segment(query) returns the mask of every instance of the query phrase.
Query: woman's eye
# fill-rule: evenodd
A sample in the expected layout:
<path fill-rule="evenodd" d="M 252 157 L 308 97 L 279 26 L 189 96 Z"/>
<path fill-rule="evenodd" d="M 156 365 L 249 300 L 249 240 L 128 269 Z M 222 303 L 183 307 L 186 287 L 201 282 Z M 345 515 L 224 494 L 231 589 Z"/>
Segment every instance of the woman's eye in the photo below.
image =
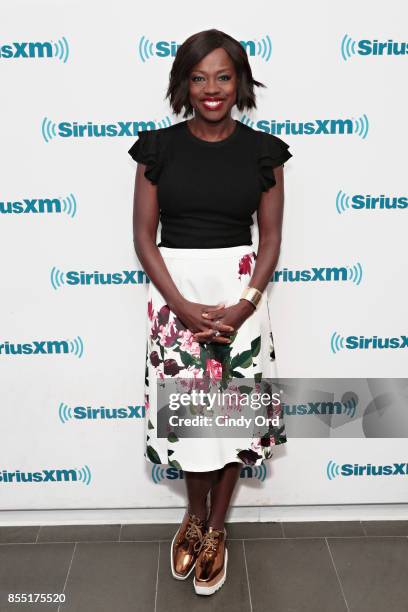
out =
<path fill-rule="evenodd" d="M 220 79 L 221 78 L 224 80 L 230 80 L 231 78 L 231 76 L 229 75 L 220 75 Z M 201 79 L 204 77 L 197 75 L 196 75 L 192 77 L 192 81 L 195 81 L 199 79 Z"/>

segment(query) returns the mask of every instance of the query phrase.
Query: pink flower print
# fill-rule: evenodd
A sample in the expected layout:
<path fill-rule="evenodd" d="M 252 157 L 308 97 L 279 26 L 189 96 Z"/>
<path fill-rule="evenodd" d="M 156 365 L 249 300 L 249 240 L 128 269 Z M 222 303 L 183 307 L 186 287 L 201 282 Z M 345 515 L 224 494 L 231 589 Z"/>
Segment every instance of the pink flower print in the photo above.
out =
<path fill-rule="evenodd" d="M 153 341 L 157 340 L 158 335 L 160 331 L 160 326 L 158 321 L 158 317 L 157 316 L 153 318 L 153 322 L 150 329 L 150 336 Z"/>
<path fill-rule="evenodd" d="M 218 361 L 214 359 L 207 359 L 206 364 L 206 372 L 209 376 L 212 381 L 216 380 L 220 380 L 222 377 L 222 364 Z"/>
<path fill-rule="evenodd" d="M 158 317 L 159 325 L 167 325 L 167 324 L 169 320 L 170 313 L 170 309 L 168 305 L 166 304 L 162 306 L 158 312 Z"/>
<path fill-rule="evenodd" d="M 159 343 L 164 347 L 169 347 L 173 346 L 177 338 L 178 333 L 173 321 L 172 321 L 165 325 L 161 325 L 160 330 L 158 334 L 159 338 Z"/>
<path fill-rule="evenodd" d="M 253 257 L 254 253 L 250 253 L 252 254 L 247 254 L 241 257 L 239 261 L 239 269 L 238 273 L 240 279 L 241 275 L 251 274 L 252 269 Z"/>
<path fill-rule="evenodd" d="M 179 372 L 179 371 L 183 369 L 183 367 L 178 365 L 175 359 L 169 358 L 165 360 L 164 361 L 163 365 L 164 369 L 164 374 L 171 376 L 177 376 Z"/>
<path fill-rule="evenodd" d="M 253 451 L 258 452 L 260 451 L 261 447 L 261 441 L 259 438 L 257 439 L 254 438 L 251 443 L 250 447 Z"/>
<path fill-rule="evenodd" d="M 180 349 L 188 352 L 195 357 L 199 357 L 200 353 L 200 346 L 198 342 L 194 340 L 193 333 L 189 330 L 184 331 L 179 331 L 179 338 L 181 339 L 180 344 Z"/>
<path fill-rule="evenodd" d="M 158 351 L 152 351 L 150 354 L 150 360 L 151 364 L 155 367 L 158 367 L 161 362 L 160 358 L 157 352 Z"/>
<path fill-rule="evenodd" d="M 184 392 L 190 393 L 193 389 L 199 392 L 201 390 L 207 393 L 208 391 L 208 384 L 207 380 L 203 378 L 202 369 L 198 368 L 194 366 L 190 365 L 181 372 L 178 384 L 182 387 Z M 184 372 L 186 373 L 184 376 Z"/>
<path fill-rule="evenodd" d="M 238 413 L 242 412 L 243 406 L 247 407 L 247 393 L 241 393 L 238 385 L 234 385 L 230 383 L 226 390 L 226 400 L 224 404 L 224 407 L 230 415 L 233 412 Z"/>
<path fill-rule="evenodd" d="M 151 322 L 153 320 L 154 310 L 152 304 L 152 300 L 151 298 L 148 302 L 148 317 Z"/>
<path fill-rule="evenodd" d="M 148 411 L 150 407 L 149 398 L 149 396 L 146 392 L 144 395 L 144 401 L 145 411 Z"/>

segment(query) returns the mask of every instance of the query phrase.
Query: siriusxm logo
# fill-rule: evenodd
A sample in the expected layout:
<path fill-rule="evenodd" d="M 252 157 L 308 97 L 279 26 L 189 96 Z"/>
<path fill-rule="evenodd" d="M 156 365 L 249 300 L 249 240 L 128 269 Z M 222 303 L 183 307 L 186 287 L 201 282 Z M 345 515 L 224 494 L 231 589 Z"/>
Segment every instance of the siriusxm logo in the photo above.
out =
<path fill-rule="evenodd" d="M 0 214 L 66 214 L 72 218 L 76 215 L 77 207 L 77 203 L 74 195 L 72 193 L 64 198 L 35 198 L 31 199 L 27 198 L 22 200 L 12 201 L 0 201 Z"/>
<path fill-rule="evenodd" d="M 327 465 L 326 470 L 327 479 L 332 480 L 339 476 L 355 476 L 359 477 L 364 476 L 406 476 L 408 473 L 408 463 L 399 463 L 374 465 L 370 463 L 364 464 L 353 464 L 347 463 L 340 465 L 332 460 L 330 460 Z"/>
<path fill-rule="evenodd" d="M 51 41 L 39 42 L 14 42 L 0 46 L 0 59 L 48 59 L 55 58 L 65 63 L 67 62 L 69 55 L 69 47 L 67 38 L 63 37 L 55 42 Z"/>
<path fill-rule="evenodd" d="M 31 484 L 37 482 L 43 483 L 52 482 L 81 482 L 82 484 L 89 485 L 91 481 L 91 472 L 88 466 L 86 465 L 81 468 L 53 469 L 43 469 L 36 471 L 23 471 L 18 469 L 14 471 L 6 470 L 0 470 L 0 483 L 7 484 L 13 484 L 17 483 L 22 484 L 27 483 Z"/>
<path fill-rule="evenodd" d="M 163 40 L 154 42 L 143 35 L 140 39 L 138 45 L 138 54 L 140 61 L 145 62 L 153 57 L 164 58 L 175 57 L 180 44 L 174 41 L 169 41 Z M 272 43 L 269 35 L 266 35 L 260 39 L 256 39 L 240 41 L 240 43 L 250 57 L 257 56 L 267 62 L 270 60 L 272 52 Z"/>
<path fill-rule="evenodd" d="M 72 354 L 80 358 L 82 357 L 84 348 L 82 339 L 79 336 L 73 340 L 53 340 L 35 341 L 24 343 L 15 343 L 7 341 L 1 344 L 0 345 L 0 356 L 30 355 L 49 354 Z"/>
<path fill-rule="evenodd" d="M 153 481 L 157 484 L 163 480 L 175 480 L 184 478 L 183 471 L 174 467 L 165 468 L 160 465 L 155 464 L 152 468 L 151 475 Z M 264 463 L 260 466 L 244 466 L 240 472 L 240 478 L 255 478 L 264 481 L 266 477 L 266 467 Z"/>
<path fill-rule="evenodd" d="M 243 123 L 252 127 L 278 136 L 287 135 L 301 135 L 305 134 L 310 135 L 318 135 L 325 134 L 329 135 L 336 134 L 355 134 L 365 139 L 368 133 L 369 124 L 367 116 L 365 114 L 361 117 L 357 118 L 341 119 L 315 119 L 311 121 L 294 123 L 293 121 L 287 120 L 283 122 L 265 120 L 261 119 L 256 121 L 251 120 L 245 113 L 240 120 Z"/>
<path fill-rule="evenodd" d="M 397 42 L 390 39 L 382 42 L 375 39 L 362 39 L 357 41 L 353 39 L 347 34 L 345 34 L 341 41 L 340 49 L 342 58 L 345 62 L 346 61 L 355 55 L 365 56 L 404 55 L 408 55 L 408 42 Z"/>
<path fill-rule="evenodd" d="M 362 336 L 350 336 L 344 337 L 336 332 L 334 332 L 331 337 L 330 342 L 331 352 L 336 353 L 343 349 L 355 349 L 359 350 L 376 349 L 403 349 L 408 348 L 408 336 L 404 335 L 396 337 L 379 337 L 375 335 L 370 337 Z"/>
<path fill-rule="evenodd" d="M 145 406 L 137 405 L 131 405 L 120 407 L 113 407 L 107 408 L 103 406 L 97 408 L 90 406 L 79 406 L 71 407 L 66 404 L 61 402 L 58 411 L 60 421 L 64 424 L 70 420 L 109 420 L 128 419 L 143 418 L 145 415 Z"/>
<path fill-rule="evenodd" d="M 91 121 L 84 123 L 64 121 L 57 124 L 46 117 L 42 120 L 41 129 L 42 137 L 47 143 L 54 138 L 58 137 L 67 138 L 90 138 L 119 137 L 128 136 L 137 137 L 139 131 L 143 131 L 148 129 L 153 130 L 171 125 L 171 120 L 167 115 L 163 120 L 159 121 L 154 120 L 146 121 L 119 121 L 114 123 L 104 124 L 96 124 Z"/>
<path fill-rule="evenodd" d="M 71 286 L 122 285 L 133 284 L 131 285 L 147 284 L 151 281 L 143 270 L 124 270 L 120 272 L 113 272 L 103 273 L 96 271 L 89 273 L 82 271 L 72 271 L 64 272 L 53 266 L 50 276 L 51 285 L 55 290 L 63 286 Z"/>
<path fill-rule="evenodd" d="M 362 279 L 362 265 L 358 263 L 352 266 L 312 268 L 301 270 L 290 270 L 286 267 L 281 270 L 275 270 L 270 282 L 327 282 L 350 281 L 358 285 Z"/>
<path fill-rule="evenodd" d="M 97 124 L 91 121 L 84 123 L 65 121 L 56 123 L 45 117 L 42 122 L 41 127 L 42 138 L 48 143 L 56 137 L 69 138 L 91 138 L 120 137 L 127 136 L 136 137 L 139 131 L 152 130 L 168 127 L 172 124 L 170 117 L 166 117 L 159 121 L 154 120 L 142 121 L 121 121 L 105 124 Z M 364 139 L 367 137 L 369 125 L 368 119 L 366 115 L 357 118 L 337 119 L 316 119 L 306 122 L 296 122 L 289 120 L 281 121 L 262 119 L 254 121 L 244 114 L 239 120 L 252 128 L 278 136 L 295 135 L 329 135 L 338 134 L 357 135 Z"/>
<path fill-rule="evenodd" d="M 376 197 L 369 194 L 365 195 L 361 194 L 355 194 L 350 196 L 341 190 L 337 194 L 335 203 L 337 212 L 341 214 L 346 211 L 351 209 L 356 210 L 367 210 L 371 211 L 376 210 L 391 210 L 404 209 L 408 208 L 408 196 L 386 196 L 382 194 Z"/>
<path fill-rule="evenodd" d="M 357 403 L 354 397 L 344 402 L 336 401 L 314 402 L 309 402 L 305 404 L 288 404 L 282 403 L 283 414 L 286 415 L 307 416 L 314 415 L 345 415 L 351 418 L 354 418 L 356 410 Z"/>

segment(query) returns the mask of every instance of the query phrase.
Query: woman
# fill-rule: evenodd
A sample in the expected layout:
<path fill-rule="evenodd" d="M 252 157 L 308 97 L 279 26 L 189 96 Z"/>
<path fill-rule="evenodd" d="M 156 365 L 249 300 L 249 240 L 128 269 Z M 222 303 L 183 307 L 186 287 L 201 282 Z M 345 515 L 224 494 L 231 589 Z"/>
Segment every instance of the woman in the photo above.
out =
<path fill-rule="evenodd" d="M 166 128 L 141 132 L 128 153 L 138 162 L 135 183 L 133 227 L 136 254 L 149 278 L 145 383 L 146 429 L 145 458 L 152 463 L 169 465 L 183 470 L 187 489 L 188 505 L 181 524 L 172 541 L 170 560 L 172 575 L 183 581 L 194 571 L 195 593 L 208 595 L 216 591 L 225 581 L 228 555 L 224 522 L 234 488 L 243 465 L 258 466 L 272 455 L 272 446 L 287 442 L 280 404 L 273 414 L 279 421 L 258 439 L 250 436 L 182 438 L 171 432 L 165 438 L 159 431 L 157 383 L 165 379 L 225 381 L 243 377 L 257 380 L 277 377 L 266 289 L 279 257 L 284 196 L 283 165 L 291 156 L 286 143 L 278 137 L 253 129 L 230 117 L 235 104 L 239 110 L 256 108 L 254 86 L 266 86 L 253 79 L 246 53 L 239 42 L 219 30 L 212 29 L 192 35 L 179 47 L 171 71 L 167 95 L 174 114 L 194 117 Z M 259 242 L 257 253 L 253 249 L 250 227 L 255 210 L 258 218 Z M 155 245 L 159 217 L 162 223 L 160 244 Z"/>

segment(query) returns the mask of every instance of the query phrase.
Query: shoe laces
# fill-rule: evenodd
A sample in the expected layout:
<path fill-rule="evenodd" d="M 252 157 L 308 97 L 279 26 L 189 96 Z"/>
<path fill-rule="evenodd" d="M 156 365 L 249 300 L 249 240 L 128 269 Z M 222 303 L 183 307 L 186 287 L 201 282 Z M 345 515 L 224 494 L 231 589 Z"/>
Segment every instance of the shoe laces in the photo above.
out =
<path fill-rule="evenodd" d="M 202 529 L 198 523 L 194 521 L 190 514 L 190 519 L 189 524 L 186 531 L 186 538 L 190 540 L 196 540 L 201 543 L 201 541 L 203 537 Z"/>
<path fill-rule="evenodd" d="M 212 530 L 211 532 L 207 531 L 201 541 L 196 542 L 193 549 L 197 552 L 201 552 L 202 549 L 204 553 L 216 552 L 219 539 L 222 533 L 222 530 Z M 196 545 L 199 544 L 199 547 Z"/>

